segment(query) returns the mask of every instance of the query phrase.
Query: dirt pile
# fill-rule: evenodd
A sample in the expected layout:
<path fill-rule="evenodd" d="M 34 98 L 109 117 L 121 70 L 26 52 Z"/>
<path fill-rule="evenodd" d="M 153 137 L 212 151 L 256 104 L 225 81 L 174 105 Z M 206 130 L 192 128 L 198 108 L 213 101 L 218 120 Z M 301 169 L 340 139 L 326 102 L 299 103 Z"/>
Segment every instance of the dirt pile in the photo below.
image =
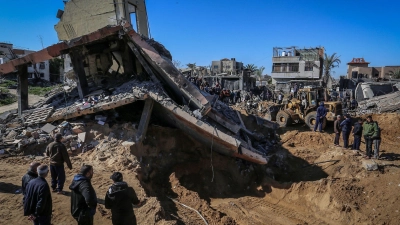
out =
<path fill-rule="evenodd" d="M 333 146 L 333 135 L 329 130 L 325 133 L 310 132 L 307 127 L 296 126 L 281 131 L 282 148 L 277 150 L 267 166 L 256 165 L 234 158 L 230 158 L 211 151 L 211 146 L 203 146 L 176 129 L 151 125 L 143 144 L 135 143 L 132 138 L 136 132 L 136 125 L 132 123 L 115 124 L 111 127 L 88 123 L 84 130 L 88 133 L 86 142 L 95 143 L 95 147 L 87 152 L 72 157 L 74 169 L 67 172 L 67 184 L 83 163 L 93 164 L 95 168 L 95 176 L 92 181 L 101 203 L 104 195 L 111 183 L 109 177 L 112 171 L 121 170 L 125 179 L 136 191 L 140 199 L 147 201 L 142 207 L 134 209 L 139 224 L 205 224 L 199 214 L 210 224 L 396 224 L 400 219 L 400 214 L 398 205 L 400 182 L 400 163 L 395 159 L 400 153 L 396 142 L 398 134 L 396 129 L 400 124 L 400 117 L 396 114 L 384 114 L 373 116 L 382 128 L 382 155 L 392 155 L 391 161 L 378 159 L 379 171 L 366 171 L 362 165 L 363 160 L 360 153 Z M 2 180 L 0 184 L 0 201 L 7 206 L 0 210 L 0 224 L 24 224 L 26 219 L 21 215 L 21 195 L 15 193 L 19 188 L 20 178 L 26 170 L 26 165 L 34 159 L 45 162 L 45 158 L 36 156 L 7 158 L 1 160 L 0 175 Z M 74 224 L 69 212 L 69 196 L 53 195 L 54 215 L 53 220 L 55 224 Z M 95 219 L 95 224 L 110 224 L 111 213 L 100 204 Z"/>

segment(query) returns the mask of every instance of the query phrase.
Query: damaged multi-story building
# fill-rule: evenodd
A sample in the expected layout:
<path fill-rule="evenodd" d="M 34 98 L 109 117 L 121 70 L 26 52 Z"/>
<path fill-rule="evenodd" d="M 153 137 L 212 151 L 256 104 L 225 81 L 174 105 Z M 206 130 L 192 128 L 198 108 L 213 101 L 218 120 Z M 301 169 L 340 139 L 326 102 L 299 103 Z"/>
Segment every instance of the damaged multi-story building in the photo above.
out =
<path fill-rule="evenodd" d="M 324 56 L 324 47 L 306 48 L 302 49 L 295 47 L 273 47 L 272 68 L 271 76 L 273 84 L 277 84 L 278 87 L 282 87 L 282 89 L 288 89 L 284 87 L 289 84 L 292 82 L 300 83 L 321 85 L 322 81 L 323 66 Z"/>
<path fill-rule="evenodd" d="M 51 81 L 59 81 L 59 78 L 51 77 L 50 70 L 50 64 L 49 60 L 45 60 L 42 62 L 35 63 L 33 64 L 29 64 L 27 69 L 28 77 L 29 78 L 35 78 L 37 77 L 44 80 Z M 9 43 L 1 43 L 0 41 L 0 64 L 6 63 L 7 62 L 13 59 L 25 56 L 31 53 L 35 52 L 35 51 L 24 49 L 16 48 L 15 49 L 13 44 Z M 10 74 L 9 78 L 14 78 L 14 74 Z"/>
<path fill-rule="evenodd" d="M 163 122 L 182 130 L 188 135 L 207 146 L 211 146 L 211 150 L 230 156 L 261 164 L 266 164 L 274 148 L 278 143 L 276 137 L 277 124 L 252 115 L 243 115 L 219 101 L 217 96 L 204 96 L 197 87 L 187 80 L 183 74 L 173 65 L 171 55 L 165 47 L 152 39 L 148 39 L 148 25 L 146 8 L 143 0 L 128 1 L 96 0 L 75 0 L 66 2 L 64 11 L 59 10 L 57 14 L 60 21 L 55 27 L 61 42 L 36 52 L 0 65 L 0 73 L 4 74 L 18 70 L 19 113 L 21 116 L 28 107 L 28 89 L 26 68 L 28 64 L 50 59 L 62 55 L 69 55 L 73 69 L 68 76 L 76 81 L 76 94 L 69 93 L 67 100 L 63 92 L 50 97 L 42 107 L 31 111 L 25 119 L 25 123 L 44 123 L 70 119 L 113 109 L 140 101 L 144 102 L 135 141 L 142 142 L 146 135 L 147 127 L 152 116 L 156 117 Z M 136 26 L 131 25 L 132 18 L 136 21 Z M 135 17 L 131 17 L 132 12 Z"/>

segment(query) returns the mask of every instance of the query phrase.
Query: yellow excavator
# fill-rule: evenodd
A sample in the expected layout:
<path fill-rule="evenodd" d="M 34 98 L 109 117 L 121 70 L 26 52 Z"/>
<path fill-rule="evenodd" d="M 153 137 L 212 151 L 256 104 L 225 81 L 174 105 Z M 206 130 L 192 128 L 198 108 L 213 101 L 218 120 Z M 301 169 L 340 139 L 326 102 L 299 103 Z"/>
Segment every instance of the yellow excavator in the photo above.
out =
<path fill-rule="evenodd" d="M 298 94 L 298 98 L 294 98 L 288 101 L 287 103 L 282 105 L 282 106 L 276 115 L 276 122 L 282 127 L 284 127 L 295 123 L 299 123 L 304 122 L 312 129 L 314 128 L 316 121 L 316 111 L 320 101 L 324 101 L 324 105 L 328 112 L 326 118 L 323 123 L 322 128 L 324 129 L 327 121 L 334 121 L 336 116 L 342 114 L 342 105 L 340 101 L 335 102 L 325 101 L 327 99 L 328 93 L 325 88 L 306 87 L 299 90 Z M 302 105 L 302 98 L 306 99 L 307 103 L 306 107 L 303 110 Z"/>

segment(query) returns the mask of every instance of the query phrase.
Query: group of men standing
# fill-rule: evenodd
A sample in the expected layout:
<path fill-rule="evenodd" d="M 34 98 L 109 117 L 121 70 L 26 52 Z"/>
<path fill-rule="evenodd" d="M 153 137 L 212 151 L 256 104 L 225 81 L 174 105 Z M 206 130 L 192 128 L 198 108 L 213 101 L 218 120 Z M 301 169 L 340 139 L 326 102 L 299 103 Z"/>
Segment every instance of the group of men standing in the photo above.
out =
<path fill-rule="evenodd" d="M 349 137 L 352 131 L 354 138 L 353 144 L 350 149 L 356 150 L 360 150 L 362 136 L 364 136 L 366 147 L 366 153 L 365 158 L 371 158 L 379 159 L 379 151 L 381 140 L 381 130 L 377 122 L 373 120 L 371 115 L 367 117 L 366 121 L 363 121 L 360 117 L 353 127 L 350 115 L 347 114 L 343 116 L 346 118 L 342 121 L 341 117 L 342 116 L 338 115 L 334 123 L 334 130 L 335 134 L 334 145 L 336 146 L 340 146 L 339 144 L 340 134 L 343 138 L 343 148 L 349 148 Z M 374 151 L 372 150 L 374 145 Z"/>
<path fill-rule="evenodd" d="M 62 138 L 62 134 L 57 134 L 54 142 L 49 145 L 46 150 L 46 155 L 50 157 L 50 166 L 41 164 L 37 162 L 31 163 L 28 172 L 22 177 L 22 187 L 24 210 L 24 216 L 28 216 L 28 219 L 32 221 L 34 225 L 50 225 L 51 223 L 53 209 L 51 192 L 64 195 L 63 188 L 65 181 L 65 177 L 64 162 L 72 170 L 72 166 L 66 148 L 61 142 Z M 69 188 L 71 191 L 71 214 L 79 225 L 92 225 L 98 202 L 96 193 L 91 183 L 94 172 L 92 165 L 83 165 L 77 175 L 75 175 Z M 105 196 L 105 208 L 111 209 L 113 225 L 136 225 L 136 218 L 133 211 L 133 205 L 140 206 L 142 203 L 138 198 L 133 188 L 129 187 L 127 183 L 123 181 L 123 175 L 119 172 L 114 172 L 110 178 L 114 182 L 110 187 Z M 50 171 L 51 175 L 51 184 L 52 192 L 46 179 Z"/>

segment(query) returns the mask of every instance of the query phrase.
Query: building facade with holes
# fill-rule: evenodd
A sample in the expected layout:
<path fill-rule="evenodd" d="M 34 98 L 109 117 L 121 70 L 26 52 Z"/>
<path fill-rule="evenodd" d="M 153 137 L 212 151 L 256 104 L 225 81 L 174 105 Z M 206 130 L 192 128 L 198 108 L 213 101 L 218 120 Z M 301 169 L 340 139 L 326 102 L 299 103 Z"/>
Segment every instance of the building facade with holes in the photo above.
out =
<path fill-rule="evenodd" d="M 241 62 L 236 61 L 236 59 L 235 58 L 227 59 L 229 58 L 225 58 L 218 61 L 212 61 L 211 64 L 211 74 L 214 75 L 222 74 L 229 75 L 241 75 L 243 71 L 243 63 Z"/>
<path fill-rule="evenodd" d="M 324 49 L 323 47 L 299 49 L 295 47 L 273 47 L 272 68 L 271 76 L 272 78 L 272 83 L 283 83 L 295 80 L 317 80 L 321 79 L 323 70 Z"/>

